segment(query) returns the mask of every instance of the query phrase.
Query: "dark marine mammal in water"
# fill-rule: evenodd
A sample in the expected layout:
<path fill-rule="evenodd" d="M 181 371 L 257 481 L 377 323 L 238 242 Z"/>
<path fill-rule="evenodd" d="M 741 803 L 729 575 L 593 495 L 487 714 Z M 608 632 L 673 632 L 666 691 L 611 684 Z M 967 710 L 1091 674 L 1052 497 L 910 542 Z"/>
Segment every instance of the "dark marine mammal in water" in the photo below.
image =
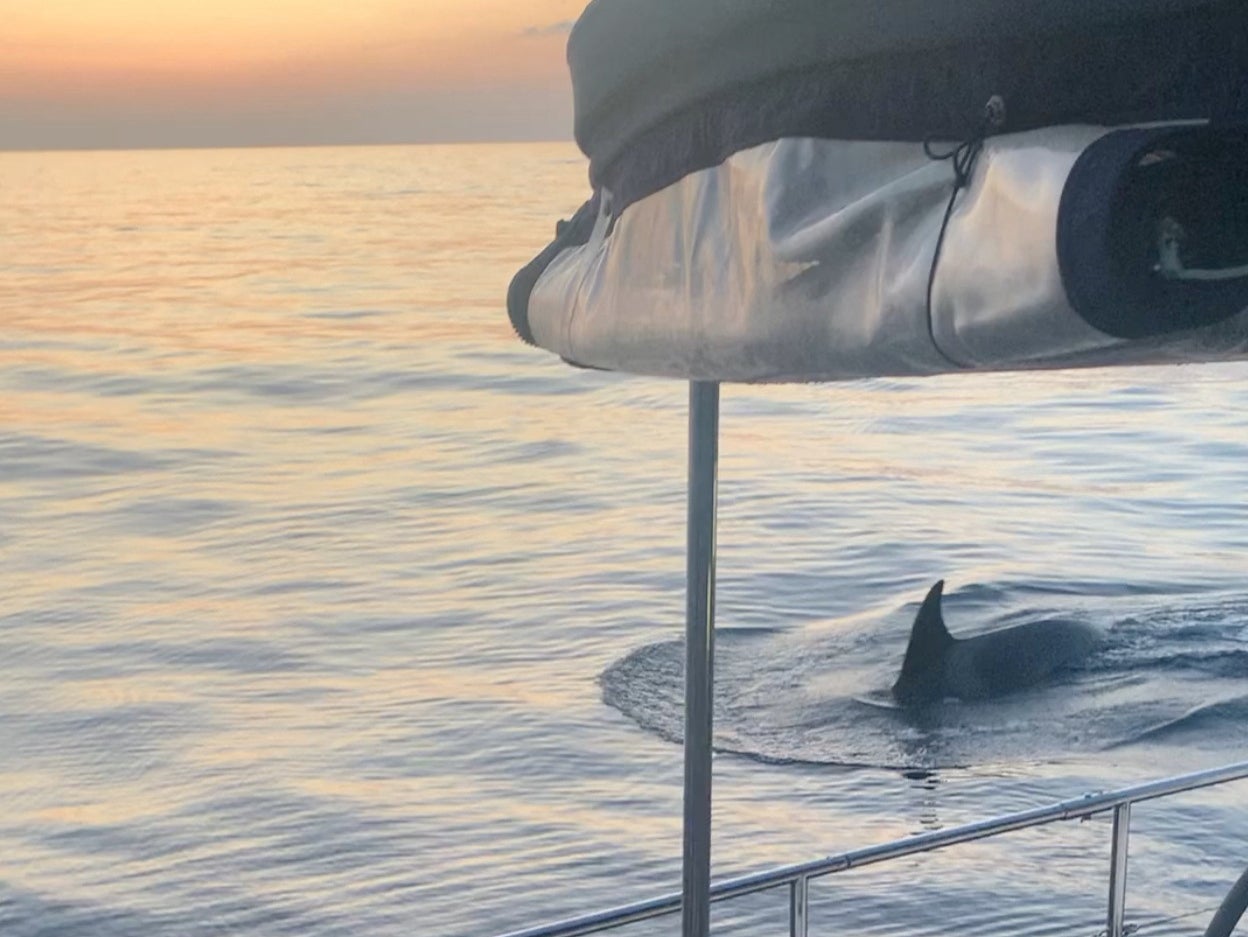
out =
<path fill-rule="evenodd" d="M 939 581 L 930 589 L 915 619 L 899 677 L 891 689 L 895 700 L 904 705 L 918 705 L 950 696 L 969 701 L 997 697 L 1038 684 L 1060 669 L 1080 662 L 1102 642 L 1102 632 L 1086 624 L 1057 620 L 1026 623 L 963 639 L 954 638 L 946 629 L 941 610 L 944 581 Z"/>

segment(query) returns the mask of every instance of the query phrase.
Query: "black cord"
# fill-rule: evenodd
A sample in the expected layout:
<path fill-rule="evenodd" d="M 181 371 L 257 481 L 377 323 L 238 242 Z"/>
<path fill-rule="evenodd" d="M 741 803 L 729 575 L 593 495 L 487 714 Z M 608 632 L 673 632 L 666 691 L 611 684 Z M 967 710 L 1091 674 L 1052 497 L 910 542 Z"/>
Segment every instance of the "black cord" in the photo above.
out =
<path fill-rule="evenodd" d="M 986 104 L 979 126 L 971 137 L 949 150 L 942 152 L 935 151 L 930 138 L 924 141 L 923 149 L 926 156 L 933 161 L 950 161 L 954 171 L 954 185 L 946 205 L 937 239 L 929 272 L 926 290 L 926 318 L 928 331 L 933 347 L 951 364 L 960 367 L 959 363 L 941 349 L 935 337 L 932 301 L 935 277 L 947 229 L 960 191 L 968 185 L 987 136 L 1003 125 L 1005 118 L 1005 106 L 1002 98 L 994 95 Z"/>

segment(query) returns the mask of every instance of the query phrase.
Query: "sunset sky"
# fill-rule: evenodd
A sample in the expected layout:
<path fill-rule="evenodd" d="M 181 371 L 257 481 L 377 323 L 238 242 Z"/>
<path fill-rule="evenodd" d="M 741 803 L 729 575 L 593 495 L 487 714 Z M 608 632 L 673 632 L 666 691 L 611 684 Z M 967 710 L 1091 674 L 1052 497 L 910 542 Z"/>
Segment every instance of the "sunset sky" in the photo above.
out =
<path fill-rule="evenodd" d="M 567 32 L 586 0 L 0 0 L 0 149 L 12 149 L 536 139 L 569 139 L 571 101 L 564 55 Z"/>

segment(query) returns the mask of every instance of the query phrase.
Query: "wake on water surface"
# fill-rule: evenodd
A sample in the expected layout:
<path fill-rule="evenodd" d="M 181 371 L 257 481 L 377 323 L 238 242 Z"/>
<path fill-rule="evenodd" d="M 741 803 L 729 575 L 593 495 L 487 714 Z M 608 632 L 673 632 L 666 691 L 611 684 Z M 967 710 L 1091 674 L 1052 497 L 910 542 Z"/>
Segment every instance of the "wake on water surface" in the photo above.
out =
<path fill-rule="evenodd" d="M 1160 741 L 1225 753 L 1248 748 L 1248 598 L 1222 595 L 1043 596 L 1044 607 L 1036 607 L 1036 592 L 978 586 L 946 596 L 946 618 L 956 638 L 1034 620 L 1060 618 L 1091 623 L 1105 631 L 1105 642 L 1087 661 L 1040 686 L 994 700 L 972 703 L 949 700 L 913 710 L 894 705 L 889 690 L 899 668 L 917 604 L 794 631 L 722 628 L 717 635 L 715 662 L 715 748 L 768 761 L 905 768 L 930 768 L 1054 760 L 1069 755 Z M 676 742 L 683 731 L 683 641 L 677 640 L 643 646 L 608 667 L 601 677 L 604 701 L 648 729 Z"/>

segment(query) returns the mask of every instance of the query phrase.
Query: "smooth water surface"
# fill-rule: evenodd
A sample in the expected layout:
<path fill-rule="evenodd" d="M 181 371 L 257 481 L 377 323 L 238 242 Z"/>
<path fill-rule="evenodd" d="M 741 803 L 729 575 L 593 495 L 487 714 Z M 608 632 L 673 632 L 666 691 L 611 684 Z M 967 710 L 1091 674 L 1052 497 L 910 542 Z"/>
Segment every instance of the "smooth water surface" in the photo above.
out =
<path fill-rule="evenodd" d="M 585 197 L 585 166 L 570 145 L 0 155 L 0 933 L 7 935 L 483 935 L 678 888 L 680 847 L 680 712 L 686 389 L 679 384 L 574 370 L 514 339 L 502 310 L 507 281 Z M 714 872 L 755 870 L 1248 755 L 1248 366 L 1222 365 L 723 390 Z M 1094 934 L 1103 923 L 1108 821 L 1055 826 L 819 881 L 812 916 L 815 934 Z M 995 704 L 942 704 L 917 717 L 873 705 L 899 666 L 915 604 L 940 577 L 948 580 L 947 619 L 956 634 L 1058 614 L 1104 628 L 1104 651 L 1054 684 Z M 1143 923 L 1213 906 L 1248 858 L 1248 785 L 1138 807 L 1135 814 L 1128 918 Z M 717 934 L 782 933 L 786 896 L 778 893 L 715 908 Z M 1144 932 L 1196 933 L 1207 913 Z M 621 932 L 675 934 L 675 919 Z"/>

